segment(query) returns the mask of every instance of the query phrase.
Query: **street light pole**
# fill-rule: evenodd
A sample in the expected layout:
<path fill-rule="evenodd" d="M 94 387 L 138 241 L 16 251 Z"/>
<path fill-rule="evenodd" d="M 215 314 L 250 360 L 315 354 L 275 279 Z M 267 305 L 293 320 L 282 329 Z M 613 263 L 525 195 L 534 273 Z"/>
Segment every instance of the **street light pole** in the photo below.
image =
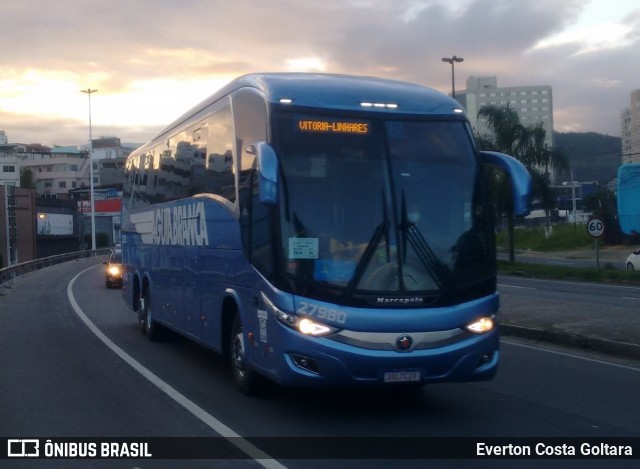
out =
<path fill-rule="evenodd" d="M 454 67 L 454 63 L 457 62 L 461 62 L 464 60 L 462 57 L 458 57 L 454 55 L 450 58 L 442 58 L 442 61 L 451 64 L 452 89 L 452 97 L 455 98 L 455 86 Z"/>
<path fill-rule="evenodd" d="M 96 92 L 99 90 L 87 88 L 86 90 L 80 90 L 88 95 L 89 109 L 89 153 L 90 175 L 90 199 L 91 221 L 92 252 L 96 250 L 95 222 L 94 185 L 94 176 L 92 152 L 93 149 L 92 140 L 91 106 L 91 94 Z"/>

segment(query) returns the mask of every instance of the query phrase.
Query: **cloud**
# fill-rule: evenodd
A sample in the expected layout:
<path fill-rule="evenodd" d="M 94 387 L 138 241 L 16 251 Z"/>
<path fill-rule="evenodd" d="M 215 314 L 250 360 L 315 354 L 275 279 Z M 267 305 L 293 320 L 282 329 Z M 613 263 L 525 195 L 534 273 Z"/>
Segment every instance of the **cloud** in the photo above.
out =
<path fill-rule="evenodd" d="M 86 118 L 86 99 L 78 90 L 90 87 L 101 90 L 95 95 L 95 124 L 123 132 L 122 139 L 128 139 L 128 134 L 141 135 L 136 129 L 165 124 L 235 76 L 251 72 L 305 70 L 382 76 L 425 84 L 445 92 L 450 90 L 450 66 L 441 62 L 441 57 L 457 55 L 465 60 L 456 66 L 456 88 L 462 89 L 467 76 L 497 76 L 499 86 L 552 85 L 557 126 L 594 126 L 586 129 L 616 133 L 620 121 L 614 117 L 626 104 L 630 91 L 638 87 L 637 74 L 632 65 L 640 42 L 640 10 L 632 11 L 620 21 L 624 26 L 614 47 L 602 47 L 612 44 L 595 42 L 587 55 L 584 40 L 553 41 L 575 25 L 590 3 L 586 0 L 519 2 L 508 0 L 326 0 L 319 2 L 227 0 L 136 0 L 67 0 L 58 3 L 45 0 L 13 0 L 3 7 L 3 26 L 0 41 L 20 47 L 5 47 L 0 65 L 0 110 L 5 112 L 0 127 L 9 130 L 15 112 L 35 116 L 43 110 L 46 123 L 50 119 L 82 123 Z M 40 127 L 30 127 L 17 116 L 23 132 Z M 71 127 L 60 127 L 61 135 L 72 136 Z M 12 142 L 26 134 L 8 134 Z"/>

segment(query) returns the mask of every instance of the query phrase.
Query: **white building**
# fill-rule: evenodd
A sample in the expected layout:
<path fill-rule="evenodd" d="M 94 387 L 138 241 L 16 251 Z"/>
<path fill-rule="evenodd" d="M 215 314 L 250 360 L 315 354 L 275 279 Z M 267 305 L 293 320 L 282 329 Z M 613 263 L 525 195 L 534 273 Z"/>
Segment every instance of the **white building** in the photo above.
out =
<path fill-rule="evenodd" d="M 640 90 L 631 91 L 631 105 L 622 111 L 621 115 L 622 139 L 622 163 L 640 162 Z"/>
<path fill-rule="evenodd" d="M 547 144 L 553 147 L 553 103 L 551 86 L 546 85 L 532 86 L 498 87 L 496 77 L 476 77 L 472 76 L 467 79 L 467 89 L 463 91 L 456 91 L 456 99 L 465 107 L 469 121 L 474 129 L 481 135 L 488 133 L 488 129 L 482 120 L 478 121 L 478 113 L 483 106 L 492 105 L 503 107 L 508 106 L 517 111 L 521 122 L 525 126 L 536 125 L 541 123 L 546 132 Z"/>
<path fill-rule="evenodd" d="M 113 169 L 120 168 L 118 173 L 119 179 L 116 181 L 121 184 L 123 173 L 124 162 L 126 158 L 137 146 L 131 147 L 122 144 L 119 138 L 115 137 L 103 137 L 92 140 L 93 149 L 92 150 L 92 157 L 94 169 L 94 186 L 98 186 L 117 183 L 114 179 Z M 85 151 L 89 152 L 89 144 L 80 147 Z"/>
<path fill-rule="evenodd" d="M 38 144 L 8 144 L 6 133 L 0 129 L 0 185 L 20 187 L 20 175 L 22 170 L 29 170 L 37 194 L 54 198 L 66 198 L 70 189 L 90 188 L 90 171 L 88 155 L 88 144 L 80 147 L 75 146 L 57 147 L 52 148 Z M 93 140 L 93 153 L 94 187 L 122 184 L 124 163 L 128 155 L 139 145 L 135 144 L 122 145 L 118 137 L 102 137 Z"/>
<path fill-rule="evenodd" d="M 17 154 L 21 160 L 22 168 L 30 170 L 36 191 L 39 195 L 54 197 L 67 196 L 68 190 L 83 187 L 89 187 L 90 183 L 89 176 L 89 162 L 86 152 L 80 150 L 75 146 L 69 147 L 54 147 L 49 153 L 41 152 L 26 151 Z"/>
<path fill-rule="evenodd" d="M 20 187 L 20 161 L 15 155 L 9 154 L 5 155 L 3 153 L 0 157 L 0 185 Z"/>
<path fill-rule="evenodd" d="M 7 136 L 4 130 L 0 130 L 0 185 L 20 187 L 20 161 L 14 154 L 15 145 L 8 145 Z"/>

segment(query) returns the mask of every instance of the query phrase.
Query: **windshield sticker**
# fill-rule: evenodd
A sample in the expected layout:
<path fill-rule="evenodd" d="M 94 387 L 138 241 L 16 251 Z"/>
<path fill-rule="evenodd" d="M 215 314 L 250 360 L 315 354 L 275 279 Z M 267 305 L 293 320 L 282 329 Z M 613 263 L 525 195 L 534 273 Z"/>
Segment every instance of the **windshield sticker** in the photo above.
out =
<path fill-rule="evenodd" d="M 318 238 L 289 238 L 289 259 L 318 259 L 319 245 Z"/>
<path fill-rule="evenodd" d="M 331 133 L 365 134 L 369 134 L 369 124 L 366 122 L 346 122 L 336 121 L 314 120 L 301 120 L 303 119 L 297 121 L 297 128 L 301 131 L 308 132 Z"/>

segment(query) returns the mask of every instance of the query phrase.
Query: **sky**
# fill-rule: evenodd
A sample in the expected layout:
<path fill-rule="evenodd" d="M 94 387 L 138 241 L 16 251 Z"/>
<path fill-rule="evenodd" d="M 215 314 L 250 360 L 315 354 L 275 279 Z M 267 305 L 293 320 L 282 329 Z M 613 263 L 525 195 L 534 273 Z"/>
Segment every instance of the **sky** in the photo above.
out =
<path fill-rule="evenodd" d="M 562 132 L 595 132 L 621 136 L 620 112 L 630 105 L 630 92 L 640 88 L 640 1 L 634 0 L 174 0 L 4 0 L 1 7 L 0 50 L 0 130 L 4 130 L 10 143 L 40 143 L 46 145 L 82 145 L 89 141 L 89 114 L 93 138 L 116 135 L 123 142 L 145 143 L 165 126 L 237 76 L 255 72 L 288 71 L 339 73 L 376 76 L 418 83 L 446 93 L 451 93 L 451 66 L 440 59 L 454 55 L 465 59 L 455 65 L 456 90 L 465 90 L 467 77 L 497 76 L 498 86 L 548 85 L 552 86 L 555 130 Z M 98 90 L 90 95 L 90 113 L 88 89 Z"/>

